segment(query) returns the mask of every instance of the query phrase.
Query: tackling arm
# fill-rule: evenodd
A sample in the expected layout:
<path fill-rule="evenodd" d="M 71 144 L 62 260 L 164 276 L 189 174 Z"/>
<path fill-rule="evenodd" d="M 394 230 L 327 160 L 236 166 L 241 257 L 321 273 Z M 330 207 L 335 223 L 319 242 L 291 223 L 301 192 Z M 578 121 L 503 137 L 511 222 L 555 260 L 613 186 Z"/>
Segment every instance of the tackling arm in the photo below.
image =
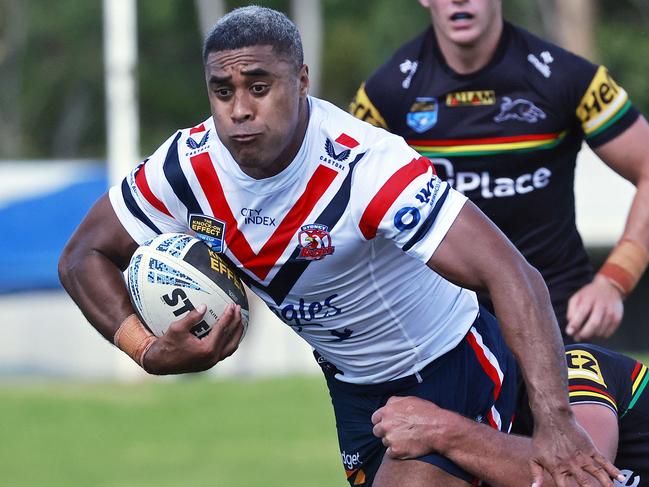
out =
<path fill-rule="evenodd" d="M 517 487 L 530 484 L 528 465 L 532 454 L 532 443 L 530 438 L 506 434 L 453 412 L 438 407 L 432 403 L 415 397 L 394 397 L 373 415 L 374 434 L 382 438 L 391 457 L 404 459 L 417 457 L 435 451 L 445 456 L 470 473 L 496 487 Z M 617 416 L 608 407 L 595 404 L 580 404 L 572 407 L 578 421 L 590 435 L 596 445 L 611 462 L 616 457 L 618 438 Z M 555 485 L 551 477 L 546 474 L 543 483 L 544 487 L 551 487 Z"/>
<path fill-rule="evenodd" d="M 570 475 L 587 485 L 586 472 L 596 476 L 601 485 L 610 485 L 609 475 L 616 476 L 620 473 L 594 447 L 588 437 L 575 421 L 568 403 L 566 370 L 561 339 L 545 284 L 538 271 L 531 267 L 494 224 L 487 219 L 473 203 L 467 201 L 442 242 L 428 262 L 431 268 L 453 282 L 472 289 L 485 289 L 489 292 L 506 341 L 518 361 L 527 386 L 536 426 L 533 441 L 533 452 L 530 462 L 534 478 L 541 482 L 543 468 L 549 471 L 559 486 L 563 486 Z"/>

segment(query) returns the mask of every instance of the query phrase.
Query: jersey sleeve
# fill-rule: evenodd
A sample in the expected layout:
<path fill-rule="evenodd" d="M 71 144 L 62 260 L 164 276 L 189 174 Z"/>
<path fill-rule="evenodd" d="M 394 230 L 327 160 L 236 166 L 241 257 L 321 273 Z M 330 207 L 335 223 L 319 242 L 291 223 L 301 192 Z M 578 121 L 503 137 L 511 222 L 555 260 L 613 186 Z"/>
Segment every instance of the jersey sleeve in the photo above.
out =
<path fill-rule="evenodd" d="M 409 147 L 402 138 L 394 136 L 386 136 L 370 151 L 368 159 L 358 166 L 352 200 L 352 213 L 358 224 L 359 229 L 365 239 L 382 238 L 391 240 L 404 251 L 425 263 L 429 260 L 445 236 L 467 199 L 437 177 L 432 163 Z"/>
<path fill-rule="evenodd" d="M 618 85 L 604 66 L 595 66 L 588 63 L 589 69 L 582 70 L 575 78 L 580 81 L 580 86 L 574 94 L 577 101 L 575 112 L 578 124 L 583 132 L 585 141 L 593 148 L 600 146 L 618 136 L 637 120 L 639 114 L 633 106 L 626 91 Z"/>
<path fill-rule="evenodd" d="M 159 234 L 169 232 L 187 232 L 186 224 L 174 216 L 180 214 L 177 200 L 166 180 L 164 173 L 164 163 L 170 152 L 177 150 L 177 134 L 169 139 L 150 157 L 136 167 L 118 184 L 110 188 L 109 193 L 110 201 L 117 216 L 121 223 L 133 239 L 139 244 Z"/>
<path fill-rule="evenodd" d="M 569 387 L 569 399 L 571 404 L 589 403 L 594 404 L 600 404 L 609 408 L 617 415 L 619 410 L 623 405 L 619 404 L 620 392 L 620 378 L 617 372 L 618 366 L 613 355 L 600 353 L 596 349 L 590 346 L 583 346 L 575 345 L 567 348 L 566 353 Z"/>
<path fill-rule="evenodd" d="M 388 126 L 382 114 L 372 101 L 366 91 L 366 83 L 362 83 L 350 105 L 349 112 L 357 118 L 369 123 L 377 127 L 388 129 Z"/>

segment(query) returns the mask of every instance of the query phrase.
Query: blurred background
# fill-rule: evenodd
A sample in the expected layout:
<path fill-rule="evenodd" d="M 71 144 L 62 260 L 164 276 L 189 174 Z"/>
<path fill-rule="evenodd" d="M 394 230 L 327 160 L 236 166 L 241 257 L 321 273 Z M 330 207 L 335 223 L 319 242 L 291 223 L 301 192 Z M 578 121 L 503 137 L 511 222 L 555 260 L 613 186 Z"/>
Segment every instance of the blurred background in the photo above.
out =
<path fill-rule="evenodd" d="M 138 475 L 138 464 L 129 456 L 119 481 L 97 475 L 87 457 L 113 458 L 119 453 L 89 450 L 86 445 L 111 435 L 129 437 L 133 432 L 132 403 L 122 412 L 106 405 L 128 396 L 151 407 L 140 410 L 145 419 L 159 410 L 160 403 L 174 404 L 169 413 L 190 416 L 196 425 L 195 440 L 207 420 L 225 403 L 218 391 L 226 390 L 253 409 L 230 405 L 223 415 L 242 415 L 255 432 L 268 430 L 268 421 L 275 421 L 277 438 L 291 437 L 289 444 L 276 448 L 282 458 L 274 462 L 268 455 L 270 440 L 242 435 L 243 425 L 233 433 L 248 449 L 255 441 L 260 450 L 253 455 L 270 459 L 257 476 L 243 464 L 234 468 L 230 462 L 243 460 L 228 449 L 199 453 L 186 448 L 154 485 L 269 485 L 268 478 L 285 478 L 277 485 L 306 485 L 300 475 L 308 475 L 307 485 L 331 485 L 330 470 L 345 484 L 336 451 L 333 417 L 309 348 L 255 301 L 248 335 L 235 355 L 208 372 L 171 386 L 179 379 L 152 380 L 93 330 L 60 287 L 56 273 L 58 254 L 86 211 L 103 192 L 180 127 L 193 126 L 209 116 L 201 59 L 202 34 L 227 10 L 254 2 L 202 0 L 0 0 L 0 317 L 0 473 L 0 485 L 153 485 L 151 478 Z M 294 19 L 302 31 L 313 93 L 346 108 L 360 83 L 400 45 L 429 25 L 429 15 L 413 0 L 260 0 L 254 3 L 283 10 Z M 607 67 L 645 116 L 649 111 L 649 0 L 502 0 L 507 19 Z M 634 188 L 606 168 L 587 148 L 583 150 L 577 167 L 577 221 L 595 266 L 599 266 L 620 236 Z M 649 351 L 649 279 L 646 275 L 626 304 L 624 323 L 605 346 L 641 355 Z M 48 429 L 53 423 L 74 428 L 67 445 L 77 445 L 76 470 L 60 474 L 60 463 L 69 463 L 70 456 L 58 457 L 59 429 Z M 102 430 L 78 423 L 84 412 L 107 409 L 124 428 Z M 51 464 L 42 478 L 31 467 L 36 443 Z M 217 473 L 199 468 L 202 453 L 223 459 Z M 164 436 L 141 449 L 167 457 L 169 449 L 156 450 L 169 438 Z M 265 416 L 272 393 L 281 395 L 287 403 Z M 316 417 L 324 420 L 322 436 L 307 435 L 298 442 L 299 433 L 312 431 Z M 214 396 L 202 396 L 207 381 L 219 383 Z M 598 190 L 604 183 L 615 196 L 604 202 Z M 198 472 L 192 481 L 179 466 L 188 463 Z M 27 438 L 21 449 L 6 438 Z M 151 424 L 143 436 L 160 434 Z M 83 442 L 79 440 L 82 428 L 90 428 Z M 323 468 L 322 484 L 313 475 Z M 95 422 L 112 424 L 109 415 Z M 166 424 L 162 414 L 154 425 Z M 287 460 L 306 459 L 295 465 Z M 221 477 L 227 469 L 233 477 Z"/>

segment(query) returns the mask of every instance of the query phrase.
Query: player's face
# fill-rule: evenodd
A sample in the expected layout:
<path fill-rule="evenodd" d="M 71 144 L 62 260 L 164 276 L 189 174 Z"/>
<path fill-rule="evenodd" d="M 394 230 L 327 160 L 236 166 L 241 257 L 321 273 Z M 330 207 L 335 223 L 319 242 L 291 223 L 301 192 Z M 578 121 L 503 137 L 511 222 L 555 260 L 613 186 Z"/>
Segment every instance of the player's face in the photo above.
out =
<path fill-rule="evenodd" d="M 460 46 L 471 47 L 482 41 L 494 32 L 499 32 L 502 24 L 502 9 L 501 0 L 419 0 L 420 4 L 430 11 L 433 25 L 438 36 Z"/>
<path fill-rule="evenodd" d="M 276 174 L 288 166 L 301 146 L 308 119 L 307 101 L 308 75 L 306 65 L 297 72 L 295 66 L 278 55 L 271 46 L 263 45 L 210 53 L 205 66 L 207 86 L 212 115 L 218 136 L 244 172 L 253 178 L 262 179 Z"/>

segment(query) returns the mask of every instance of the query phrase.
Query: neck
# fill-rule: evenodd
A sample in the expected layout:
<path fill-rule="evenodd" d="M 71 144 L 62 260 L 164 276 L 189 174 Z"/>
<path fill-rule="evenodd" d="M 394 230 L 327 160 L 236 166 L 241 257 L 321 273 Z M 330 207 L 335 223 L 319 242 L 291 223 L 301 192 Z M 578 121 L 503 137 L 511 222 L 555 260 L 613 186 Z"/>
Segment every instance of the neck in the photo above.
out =
<path fill-rule="evenodd" d="M 498 25 L 473 42 L 465 44 L 456 43 L 449 39 L 439 35 L 436 31 L 435 34 L 439 48 L 448 66 L 454 71 L 459 74 L 471 74 L 481 69 L 487 65 L 495 55 L 503 30 L 503 24 L 501 21 Z"/>

